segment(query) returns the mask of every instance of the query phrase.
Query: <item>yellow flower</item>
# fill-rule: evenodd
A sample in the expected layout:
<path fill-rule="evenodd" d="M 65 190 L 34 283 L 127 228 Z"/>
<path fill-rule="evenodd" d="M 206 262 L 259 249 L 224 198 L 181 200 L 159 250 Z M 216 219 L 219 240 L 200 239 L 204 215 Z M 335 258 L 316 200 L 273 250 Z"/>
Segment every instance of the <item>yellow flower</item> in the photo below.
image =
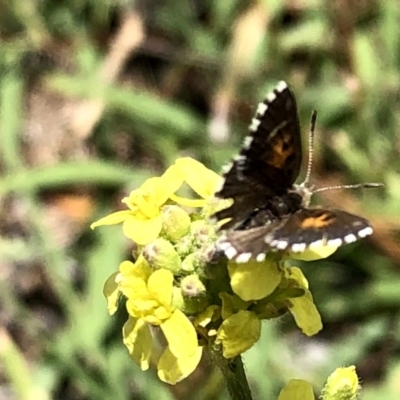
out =
<path fill-rule="evenodd" d="M 278 400 L 315 400 L 313 389 L 311 384 L 305 381 L 297 379 L 291 379 L 284 389 L 283 387 L 279 395 Z"/>
<path fill-rule="evenodd" d="M 173 275 L 169 270 L 159 269 L 151 274 L 147 281 L 143 280 L 141 285 L 135 284 L 134 291 L 127 301 L 127 309 L 130 316 L 123 329 L 124 342 L 135 362 L 144 370 L 149 367 L 149 361 L 153 351 L 153 340 L 150 330 L 151 326 L 160 328 L 168 344 L 158 362 L 158 372 L 161 379 L 171 384 L 175 384 L 188 375 L 196 368 L 201 357 L 202 349 L 198 344 L 197 334 L 193 325 L 183 312 L 173 306 Z"/>
<path fill-rule="evenodd" d="M 160 234 L 162 227 L 162 217 L 160 209 L 170 197 L 175 192 L 179 189 L 183 182 L 182 178 L 176 166 L 172 166 L 160 177 L 149 178 L 141 187 L 131 192 L 129 197 L 125 197 L 122 201 L 128 208 L 128 210 L 113 213 L 97 221 L 91 225 L 92 229 L 102 225 L 112 225 L 122 222 L 124 235 L 140 245 L 144 245 L 156 239 Z"/>
<path fill-rule="evenodd" d="M 271 252 L 262 263 L 252 260 L 245 264 L 228 263 L 228 275 L 224 258 L 211 269 L 208 261 L 214 256 L 216 235 L 215 227 L 207 222 L 207 217 L 224 204 L 212 197 L 223 179 L 192 158 L 180 158 L 160 177 L 148 179 L 141 187 L 133 191 L 123 201 L 128 210 L 114 213 L 92 224 L 92 228 L 102 225 L 122 223 L 124 234 L 139 245 L 135 254 L 139 254 L 135 262 L 125 261 L 120 264 L 119 270 L 110 276 L 104 286 L 110 314 L 114 314 L 122 299 L 130 316 L 123 328 L 123 340 L 133 360 L 144 370 L 149 369 L 151 361 L 156 363 L 159 379 L 171 384 L 179 382 L 195 370 L 202 355 L 202 347 L 199 343 L 217 344 L 225 358 L 232 358 L 248 350 L 260 339 L 261 319 L 278 317 L 289 310 L 293 315 L 298 326 L 308 335 L 316 333 L 323 325 L 308 289 L 308 282 L 298 268 L 286 268 L 277 254 Z M 175 195 L 184 182 L 198 195 L 198 199 L 187 199 Z M 191 213 L 178 206 L 203 207 L 196 213 Z"/>
<path fill-rule="evenodd" d="M 217 174 L 207 168 L 202 164 L 191 158 L 187 157 L 176 160 L 175 164 L 168 168 L 162 176 L 148 179 L 141 187 L 131 192 L 129 196 L 122 200 L 129 210 L 119 211 L 111 214 L 95 222 L 91 226 L 92 229 L 102 225 L 111 225 L 123 223 L 123 229 L 124 235 L 140 245 L 145 245 L 156 239 L 159 235 L 163 226 L 163 218 L 161 208 L 170 198 L 180 204 L 192 207 L 201 207 L 205 205 L 205 200 L 200 200 L 186 199 L 173 194 L 182 186 L 184 181 L 198 194 L 204 199 L 210 197 L 214 192 L 221 179 Z"/>
<path fill-rule="evenodd" d="M 139 291 L 144 289 L 144 284 L 152 272 L 152 270 L 142 255 L 140 255 L 134 264 L 129 261 L 125 261 L 120 264 L 119 270 L 111 275 L 106 281 L 103 289 L 103 293 L 107 300 L 109 313 L 113 315 L 117 309 L 120 296 L 122 293 L 128 298 L 132 297 Z"/>

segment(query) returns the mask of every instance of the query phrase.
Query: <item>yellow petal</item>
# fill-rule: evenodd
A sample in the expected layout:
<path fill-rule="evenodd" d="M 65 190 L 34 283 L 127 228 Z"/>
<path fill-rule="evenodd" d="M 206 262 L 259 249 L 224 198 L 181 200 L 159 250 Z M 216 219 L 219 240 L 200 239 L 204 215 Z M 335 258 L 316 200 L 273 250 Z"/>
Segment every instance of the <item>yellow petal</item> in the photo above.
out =
<path fill-rule="evenodd" d="M 170 318 L 165 321 L 161 324 L 161 328 L 168 342 L 169 349 L 174 356 L 178 358 L 186 358 L 192 356 L 197 351 L 198 345 L 197 335 L 194 327 L 188 318 L 177 308 L 173 313 Z"/>
<path fill-rule="evenodd" d="M 223 356 L 228 359 L 236 356 L 244 352 L 250 348 L 259 340 L 261 328 L 261 323 L 256 314 L 250 311 L 239 311 L 238 313 L 231 316 L 223 322 L 218 330 L 217 338 L 217 342 L 221 342 L 223 347 Z"/>
<path fill-rule="evenodd" d="M 204 206 L 206 202 L 205 200 L 201 199 L 190 199 L 181 197 L 173 194 L 173 195 L 170 196 L 171 200 L 172 200 L 178 204 L 188 207 L 195 208 L 200 208 Z"/>
<path fill-rule="evenodd" d="M 118 302 L 120 295 L 119 287 L 117 282 L 116 281 L 116 277 L 117 277 L 119 273 L 115 272 L 107 279 L 104 285 L 103 292 L 103 293 L 107 300 L 108 310 L 111 316 L 112 315 L 114 314 L 118 307 Z"/>
<path fill-rule="evenodd" d="M 170 307 L 169 307 L 160 306 L 156 308 L 153 313 L 154 317 L 158 319 L 160 322 L 160 324 L 167 319 L 171 317 L 171 311 Z"/>
<path fill-rule="evenodd" d="M 132 358 L 142 370 L 147 370 L 149 367 L 150 359 L 153 348 L 153 342 L 152 337 L 150 331 L 148 327 L 142 320 L 138 320 L 130 317 L 123 327 L 123 342 L 127 347 Z"/>
<path fill-rule="evenodd" d="M 282 277 L 282 273 L 278 270 L 277 263 L 268 257 L 264 262 L 259 262 L 252 260 L 246 263 L 242 263 L 238 264 L 234 262 L 228 262 L 228 269 L 231 280 L 231 284 L 233 291 L 245 301 L 252 300 L 259 300 L 269 295 L 274 291 L 281 281 Z"/>
<path fill-rule="evenodd" d="M 123 226 L 123 232 L 125 236 L 132 240 L 136 243 L 140 245 L 145 245 L 151 242 L 156 239 L 159 235 L 161 231 L 162 227 L 162 217 L 160 214 L 158 217 L 151 219 L 143 220 L 137 219 L 132 217 L 124 221 Z"/>
<path fill-rule="evenodd" d="M 183 183 L 183 178 L 178 168 L 174 165 L 171 165 L 160 178 L 160 182 L 157 188 L 156 195 L 156 201 L 159 206 L 162 206 L 170 197 L 174 193 L 180 188 Z"/>
<path fill-rule="evenodd" d="M 142 254 L 139 254 L 139 256 L 135 262 L 134 267 L 134 274 L 147 282 L 148 279 L 153 272 L 152 268 L 150 266 Z"/>
<path fill-rule="evenodd" d="M 201 359 L 202 353 L 202 347 L 198 347 L 194 353 L 191 356 L 187 357 L 176 358 L 171 352 L 168 347 L 164 352 L 160 358 L 157 366 L 159 379 L 165 382 L 173 385 L 181 381 L 189 375 L 195 370 L 199 363 Z"/>
<path fill-rule="evenodd" d="M 144 220 L 152 218 L 159 214 L 159 207 L 156 202 L 155 186 L 157 181 L 161 178 L 155 177 L 147 180 L 141 187 L 130 192 L 129 196 L 122 199 L 121 202 L 125 204 L 131 211 L 133 217 Z"/>
<path fill-rule="evenodd" d="M 295 280 L 299 286 L 304 288 L 308 290 L 309 286 L 308 282 L 303 273 L 301 269 L 297 267 L 288 267 L 290 268 L 285 268 L 285 276 L 286 278 Z"/>
<path fill-rule="evenodd" d="M 319 332 L 323 328 L 322 323 L 320 315 L 312 299 L 310 292 L 306 293 L 308 294 L 301 297 L 290 299 L 290 303 L 289 310 L 293 316 L 295 320 L 297 325 L 302 331 L 305 335 L 310 336 L 314 335 Z"/>
<path fill-rule="evenodd" d="M 124 275 L 128 275 L 132 274 L 135 268 L 135 264 L 133 262 L 129 261 L 123 261 L 119 266 L 119 271 Z"/>
<path fill-rule="evenodd" d="M 123 210 L 125 211 L 120 211 L 116 212 L 104 217 L 97 221 L 96 221 L 90 225 L 90 229 L 94 229 L 99 226 L 104 225 L 113 225 L 121 223 L 127 219 L 128 218 L 133 216 L 132 211 L 128 210 Z"/>
<path fill-rule="evenodd" d="M 167 308 L 170 308 L 172 300 L 172 296 L 173 284 L 174 277 L 171 271 L 164 269 L 159 269 L 150 276 L 148 280 L 148 290 L 151 296 L 159 302 L 159 303 Z"/>
<path fill-rule="evenodd" d="M 150 185 L 151 179 L 154 179 L 156 181 L 161 178 L 152 178 L 146 181 L 142 188 L 136 190 L 131 192 L 129 196 L 122 199 L 122 202 L 126 204 L 130 208 L 134 214 L 134 217 L 140 219 L 150 219 L 156 217 L 159 213 L 159 206 L 156 202 L 156 188 Z"/>
<path fill-rule="evenodd" d="M 122 293 L 129 299 L 136 300 L 145 296 L 147 296 L 148 292 L 146 282 L 141 278 L 133 275 L 129 275 L 122 278 L 121 282 L 119 284 L 119 288 Z"/>
<path fill-rule="evenodd" d="M 129 198 L 134 200 L 134 204 L 136 204 L 135 200 L 143 201 L 143 200 L 147 201 L 152 204 L 158 205 L 156 201 L 157 197 L 156 193 L 159 186 L 162 186 L 162 179 L 159 177 L 151 177 L 144 182 L 139 188 L 134 190 L 130 193 Z"/>
<path fill-rule="evenodd" d="M 141 187 L 130 192 L 128 197 L 123 198 L 122 202 L 126 204 L 132 211 L 140 210 L 145 218 L 151 218 L 164 203 L 168 199 L 170 194 L 177 190 L 184 181 L 178 172 L 172 173 L 173 168 L 161 177 L 153 177 L 146 180 Z M 174 182 L 174 177 L 178 178 L 179 182 Z"/>
<path fill-rule="evenodd" d="M 287 255 L 291 259 L 297 260 L 310 261 L 322 259 L 326 258 L 333 254 L 338 248 L 338 246 L 325 246 L 321 245 L 320 247 L 313 248 L 311 249 L 309 248 L 304 251 L 300 253 L 291 252 Z"/>
<path fill-rule="evenodd" d="M 124 261 L 119 265 L 119 270 L 124 277 L 131 275 L 141 279 L 146 282 L 153 271 L 141 253 L 135 263 L 128 261 Z"/>
<path fill-rule="evenodd" d="M 206 215 L 211 215 L 217 212 L 230 207 L 234 202 L 232 198 L 226 199 L 222 199 L 214 197 L 212 197 L 208 200 L 207 204 L 207 208 L 208 214 Z M 217 222 L 219 226 L 228 221 L 231 218 L 227 218 L 225 219 Z"/>
<path fill-rule="evenodd" d="M 172 165 L 161 176 L 152 182 L 151 181 L 152 186 L 151 190 L 153 195 L 152 199 L 157 206 L 160 207 L 168 200 L 171 194 L 176 192 L 182 185 L 183 181 L 183 178 L 178 168 L 174 165 Z M 149 185 L 144 188 L 149 190 Z"/>
<path fill-rule="evenodd" d="M 222 178 L 217 174 L 213 171 L 207 168 L 201 163 L 189 157 L 185 157 L 176 160 L 175 164 L 178 168 L 185 181 L 198 195 L 204 199 L 211 197 L 213 195 L 220 184 Z"/>
<path fill-rule="evenodd" d="M 297 379 L 291 379 L 284 389 L 283 387 L 279 395 L 278 400 L 315 400 L 313 389 L 311 384 L 305 381 Z"/>

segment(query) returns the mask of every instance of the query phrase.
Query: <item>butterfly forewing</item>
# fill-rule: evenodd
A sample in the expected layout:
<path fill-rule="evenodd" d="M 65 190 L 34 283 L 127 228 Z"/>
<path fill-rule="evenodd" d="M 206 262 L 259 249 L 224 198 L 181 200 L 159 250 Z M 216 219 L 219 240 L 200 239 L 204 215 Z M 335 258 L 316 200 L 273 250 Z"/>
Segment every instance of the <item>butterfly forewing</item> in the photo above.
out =
<path fill-rule="evenodd" d="M 280 82 L 277 86 L 258 107 L 256 115 L 250 126 L 250 133 L 247 139 L 249 146 L 242 149 L 240 154 L 243 161 L 238 163 L 239 173 L 244 175 L 247 179 L 251 179 L 261 183 L 263 187 L 277 194 L 282 194 L 294 183 L 300 171 L 302 157 L 301 146 L 301 138 L 295 97 L 285 82 Z"/>
<path fill-rule="evenodd" d="M 249 128 L 249 133 L 239 154 L 227 169 L 221 189 L 215 195 L 221 198 L 231 198 L 235 201 L 231 207 L 215 214 L 217 220 L 232 218 L 230 222 L 226 224 L 223 228 L 233 228 L 250 214 L 253 210 L 266 204 L 269 198 L 283 194 L 294 182 L 300 170 L 302 156 L 301 147 L 301 139 L 295 97 L 285 82 L 280 82 L 274 90 L 266 96 L 265 100 L 260 104 Z"/>

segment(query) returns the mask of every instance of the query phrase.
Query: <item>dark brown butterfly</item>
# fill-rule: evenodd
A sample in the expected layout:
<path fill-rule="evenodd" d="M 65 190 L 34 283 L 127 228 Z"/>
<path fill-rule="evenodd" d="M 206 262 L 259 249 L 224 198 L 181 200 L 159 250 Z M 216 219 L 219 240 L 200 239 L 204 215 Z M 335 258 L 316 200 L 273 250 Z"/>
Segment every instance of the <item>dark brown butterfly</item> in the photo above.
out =
<path fill-rule="evenodd" d="M 225 171 L 222 188 L 214 195 L 222 199 L 232 198 L 234 202 L 231 206 L 216 213 L 213 217 L 218 221 L 229 219 L 221 227 L 225 232 L 218 242 L 218 247 L 225 252 L 226 256 L 239 262 L 246 262 L 252 258 L 262 261 L 269 250 L 288 250 L 300 252 L 309 247 L 325 245 L 339 246 L 343 244 L 350 243 L 373 233 L 373 231 L 367 219 L 339 210 L 308 208 L 312 194 L 326 190 L 341 188 L 376 187 L 383 185 L 376 183 L 372 183 L 315 189 L 309 182 L 312 160 L 313 135 L 317 112 L 312 113 L 310 136 L 310 150 L 309 163 L 305 180 L 301 185 L 294 184 L 300 172 L 302 161 L 302 148 L 298 114 L 294 95 L 286 83 L 281 81 L 258 107 L 241 150 L 232 163 Z"/>

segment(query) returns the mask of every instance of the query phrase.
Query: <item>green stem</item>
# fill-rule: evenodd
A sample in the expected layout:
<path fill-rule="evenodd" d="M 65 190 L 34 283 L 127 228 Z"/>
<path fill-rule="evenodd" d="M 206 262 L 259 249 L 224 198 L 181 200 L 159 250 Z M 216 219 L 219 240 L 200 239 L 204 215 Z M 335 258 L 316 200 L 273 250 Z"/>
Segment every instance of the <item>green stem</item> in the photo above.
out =
<path fill-rule="evenodd" d="M 237 356 L 229 360 L 223 357 L 222 352 L 218 350 L 211 349 L 211 354 L 212 358 L 216 365 L 220 368 L 225 380 L 230 398 L 233 400 L 252 400 L 251 391 L 245 374 L 244 367 L 241 356 Z"/>

